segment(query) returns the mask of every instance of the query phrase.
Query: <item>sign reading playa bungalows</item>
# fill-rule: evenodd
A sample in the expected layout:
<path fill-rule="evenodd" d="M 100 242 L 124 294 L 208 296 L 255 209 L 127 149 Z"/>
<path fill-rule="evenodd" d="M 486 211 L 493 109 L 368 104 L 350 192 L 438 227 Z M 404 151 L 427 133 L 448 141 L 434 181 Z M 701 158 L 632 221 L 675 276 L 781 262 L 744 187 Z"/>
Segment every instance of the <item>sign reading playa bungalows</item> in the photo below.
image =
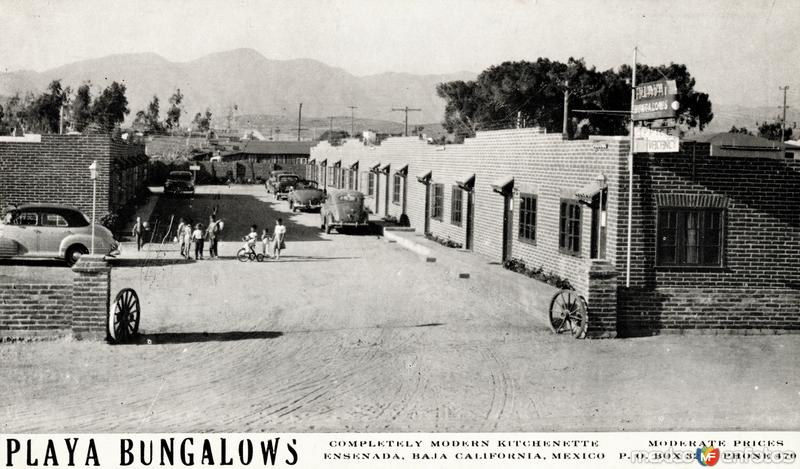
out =
<path fill-rule="evenodd" d="M 634 95 L 633 114 L 633 120 L 636 121 L 670 118 L 674 117 L 679 107 L 677 99 L 677 88 L 675 80 L 660 80 L 658 81 L 646 83 L 636 86 Z"/>

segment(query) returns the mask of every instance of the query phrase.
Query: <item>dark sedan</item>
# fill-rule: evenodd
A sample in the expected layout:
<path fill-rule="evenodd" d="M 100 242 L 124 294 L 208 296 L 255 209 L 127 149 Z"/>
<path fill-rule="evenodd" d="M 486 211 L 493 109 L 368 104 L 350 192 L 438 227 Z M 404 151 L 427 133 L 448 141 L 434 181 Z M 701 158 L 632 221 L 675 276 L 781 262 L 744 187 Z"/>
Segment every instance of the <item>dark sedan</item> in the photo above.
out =
<path fill-rule="evenodd" d="M 320 209 L 325 197 L 325 191 L 319 188 L 316 181 L 306 180 L 299 180 L 294 186 L 292 191 L 288 193 L 287 198 L 290 207 L 293 211 L 302 210 L 311 210 Z"/>
<path fill-rule="evenodd" d="M 361 192 L 350 190 L 338 190 L 334 191 L 329 191 L 320 212 L 321 216 L 321 227 L 326 233 L 330 233 L 332 228 L 337 228 L 337 231 L 344 227 L 366 227 L 368 224 L 368 214 L 364 206 L 364 196 Z"/>

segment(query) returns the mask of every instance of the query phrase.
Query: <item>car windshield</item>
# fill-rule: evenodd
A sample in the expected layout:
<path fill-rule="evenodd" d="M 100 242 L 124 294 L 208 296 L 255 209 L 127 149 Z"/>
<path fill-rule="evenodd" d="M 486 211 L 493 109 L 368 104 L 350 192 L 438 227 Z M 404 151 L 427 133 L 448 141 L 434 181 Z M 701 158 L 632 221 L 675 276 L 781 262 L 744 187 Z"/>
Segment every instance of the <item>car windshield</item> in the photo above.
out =
<path fill-rule="evenodd" d="M 316 189 L 317 187 L 317 183 L 312 181 L 299 181 L 295 186 L 296 191 L 297 190 L 306 189 Z"/>
<path fill-rule="evenodd" d="M 356 193 L 344 193 L 338 195 L 337 198 L 339 201 L 348 202 L 356 202 L 360 200 L 361 200 L 361 195 Z"/>
<path fill-rule="evenodd" d="M 182 172 L 171 172 L 169 176 L 170 179 L 186 181 L 190 181 L 192 179 L 192 175 L 190 172 L 186 172 L 180 171 Z"/>

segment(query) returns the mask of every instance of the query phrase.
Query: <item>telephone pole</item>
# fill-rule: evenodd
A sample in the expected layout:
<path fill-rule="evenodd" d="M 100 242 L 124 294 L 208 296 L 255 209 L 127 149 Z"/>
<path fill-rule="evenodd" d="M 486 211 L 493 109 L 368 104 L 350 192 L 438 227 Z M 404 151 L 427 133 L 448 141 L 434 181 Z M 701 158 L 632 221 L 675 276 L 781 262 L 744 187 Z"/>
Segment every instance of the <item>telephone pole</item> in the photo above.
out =
<path fill-rule="evenodd" d="M 354 135 L 354 110 L 358 108 L 357 106 L 351 106 L 353 105 L 347 107 L 349 107 L 351 111 L 351 132 L 350 136 L 353 137 Z"/>
<path fill-rule="evenodd" d="M 570 94 L 569 86 L 569 82 L 565 80 L 564 85 L 565 86 L 564 93 L 563 117 L 562 134 L 564 140 L 568 139 L 568 102 Z"/>
<path fill-rule="evenodd" d="M 408 113 L 411 112 L 417 111 L 421 111 L 421 109 L 417 108 L 410 108 L 407 106 L 403 107 L 405 108 L 393 108 L 392 111 L 394 112 L 398 111 L 406 113 L 405 114 L 405 130 L 404 135 L 408 137 Z"/>
<path fill-rule="evenodd" d="M 789 88 L 788 84 L 787 86 L 779 87 L 779 90 L 783 91 L 783 105 L 779 107 L 782 108 L 782 112 L 783 114 L 781 124 L 781 143 L 783 143 L 785 138 L 786 116 L 786 110 L 788 107 L 786 104 L 787 95 L 787 91 Z"/>
<path fill-rule="evenodd" d="M 300 141 L 301 126 L 302 118 L 302 109 L 303 103 L 299 103 L 298 119 L 297 136 L 297 141 Z"/>

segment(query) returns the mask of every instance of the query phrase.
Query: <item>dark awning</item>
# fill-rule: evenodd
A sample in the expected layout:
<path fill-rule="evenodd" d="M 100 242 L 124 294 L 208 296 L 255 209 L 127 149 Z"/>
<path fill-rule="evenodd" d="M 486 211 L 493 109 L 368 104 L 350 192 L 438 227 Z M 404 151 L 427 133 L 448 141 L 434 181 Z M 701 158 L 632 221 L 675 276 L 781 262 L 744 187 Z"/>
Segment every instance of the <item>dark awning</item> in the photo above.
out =
<path fill-rule="evenodd" d="M 474 187 L 475 177 L 475 173 L 472 173 L 457 179 L 456 180 L 457 185 L 464 190 L 470 191 Z"/>
<path fill-rule="evenodd" d="M 368 166 L 368 170 L 372 172 L 377 172 L 379 171 L 380 163 L 373 163 Z"/>
<path fill-rule="evenodd" d="M 353 170 L 358 170 L 359 164 L 359 162 L 357 161 L 350 165 L 350 169 Z"/>
<path fill-rule="evenodd" d="M 408 165 L 403 165 L 396 170 L 396 173 L 404 177 L 407 176 L 408 170 Z"/>
<path fill-rule="evenodd" d="M 316 160 L 312 158 L 313 159 L 309 159 L 307 164 L 310 165 L 314 165 Z"/>
<path fill-rule="evenodd" d="M 496 192 L 505 195 L 509 194 L 513 188 L 514 180 L 514 176 L 509 176 L 496 180 L 491 184 L 492 189 Z"/>
<path fill-rule="evenodd" d="M 432 172 L 431 171 L 427 171 L 422 173 L 417 176 L 417 180 L 421 183 L 426 184 L 430 181 L 432 176 Z"/>
<path fill-rule="evenodd" d="M 341 167 L 341 160 L 337 160 L 330 166 L 337 167 Z"/>
<path fill-rule="evenodd" d="M 605 183 L 598 180 L 594 180 L 581 188 L 574 192 L 574 195 L 579 201 L 591 204 L 593 198 L 608 186 Z"/>
<path fill-rule="evenodd" d="M 380 167 L 380 172 L 385 173 L 383 174 L 388 174 L 390 170 L 390 164 L 385 164 L 381 169 Z"/>
<path fill-rule="evenodd" d="M 326 166 L 327 164 L 327 159 L 324 159 L 319 162 L 320 167 L 321 166 Z"/>

